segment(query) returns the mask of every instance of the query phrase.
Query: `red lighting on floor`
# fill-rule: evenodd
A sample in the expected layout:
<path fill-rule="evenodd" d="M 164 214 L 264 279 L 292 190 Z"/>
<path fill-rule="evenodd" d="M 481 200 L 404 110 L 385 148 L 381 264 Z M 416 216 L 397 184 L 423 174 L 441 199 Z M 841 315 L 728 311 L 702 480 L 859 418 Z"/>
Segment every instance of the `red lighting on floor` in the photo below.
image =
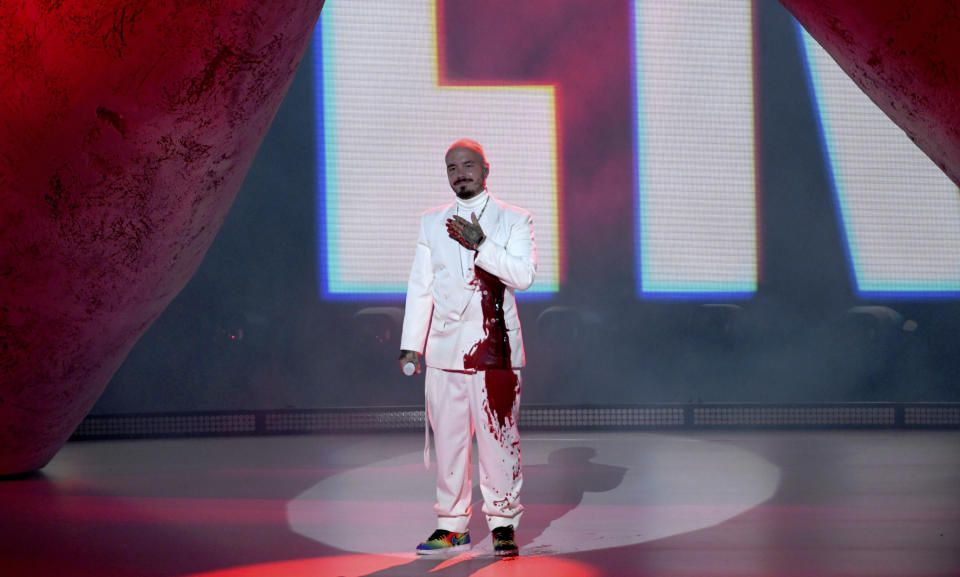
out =
<path fill-rule="evenodd" d="M 385 555 L 366 555 L 362 554 L 284 561 L 239 567 L 189 575 L 183 577 L 316 577 L 321 576 L 362 577 L 403 565 L 415 563 L 434 563 L 433 559 L 418 558 L 414 553 Z M 600 572 L 591 566 L 575 561 L 549 557 L 537 556 L 527 557 L 521 556 L 508 559 L 495 559 L 489 556 L 489 563 L 469 575 L 475 577 L 600 577 Z M 431 569 L 424 568 L 424 573 L 443 575 L 445 569 L 463 562 L 484 562 L 486 558 L 468 553 L 442 562 Z M 457 575 L 463 575 L 462 568 L 458 566 Z"/>
<path fill-rule="evenodd" d="M 381 555 L 363 554 L 282 561 L 217 570 L 210 572 L 192 574 L 184 577 L 317 577 L 321 576 L 360 577 L 409 563 L 416 559 L 416 553 L 401 555 Z"/>

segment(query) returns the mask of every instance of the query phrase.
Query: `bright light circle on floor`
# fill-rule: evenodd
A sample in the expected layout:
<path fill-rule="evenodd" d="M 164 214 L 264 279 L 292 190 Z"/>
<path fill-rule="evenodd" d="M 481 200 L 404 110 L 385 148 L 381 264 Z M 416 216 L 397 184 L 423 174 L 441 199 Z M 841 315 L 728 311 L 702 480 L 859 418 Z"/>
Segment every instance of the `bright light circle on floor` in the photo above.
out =
<path fill-rule="evenodd" d="M 520 497 L 526 508 L 518 533 L 520 548 L 525 555 L 552 555 L 633 545 L 714 526 L 761 504 L 773 495 L 779 482 L 779 469 L 758 455 L 729 443 L 658 434 L 636 433 L 563 438 L 532 434 L 523 438 L 524 487 Z M 291 529 L 304 536 L 345 551 L 368 553 L 410 551 L 436 527 L 433 511 L 435 469 L 424 470 L 421 452 L 416 451 L 329 476 L 288 503 L 287 516 Z M 474 554 L 489 554 L 492 549 L 475 490 L 474 518 L 470 526 Z"/>

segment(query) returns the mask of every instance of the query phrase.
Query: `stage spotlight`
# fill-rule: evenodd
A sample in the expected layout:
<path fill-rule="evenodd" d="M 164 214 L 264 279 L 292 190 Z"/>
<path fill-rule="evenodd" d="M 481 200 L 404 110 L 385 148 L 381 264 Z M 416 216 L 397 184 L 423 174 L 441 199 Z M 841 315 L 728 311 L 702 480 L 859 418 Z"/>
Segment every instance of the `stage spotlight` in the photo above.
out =
<path fill-rule="evenodd" d="M 243 327 L 234 325 L 228 326 L 218 326 L 216 329 L 214 338 L 221 343 L 238 343 L 242 341 L 244 337 L 244 331 Z"/>
<path fill-rule="evenodd" d="M 546 346 L 557 347 L 575 346 L 579 344 L 584 335 L 584 319 L 582 314 L 576 309 L 564 306 L 553 306 L 547 308 L 538 315 L 536 322 L 539 337 Z"/>
<path fill-rule="evenodd" d="M 400 335 L 403 319 L 403 309 L 396 307 L 368 307 L 357 311 L 353 316 L 354 324 L 354 344 L 362 349 L 370 349 L 390 348 L 399 350 Z"/>
<path fill-rule="evenodd" d="M 742 309 L 739 305 L 722 303 L 701 304 L 690 312 L 687 326 L 690 336 L 700 341 L 725 346 L 733 345 L 741 339 L 744 333 L 741 320 Z"/>
<path fill-rule="evenodd" d="M 886 306 L 858 306 L 847 309 L 840 321 L 836 335 L 840 366 L 848 366 L 854 381 L 854 391 L 859 400 L 860 393 L 875 396 L 888 387 L 892 372 L 903 349 L 903 331 L 915 330 L 916 323 L 904 322 L 903 317 L 896 311 Z"/>
<path fill-rule="evenodd" d="M 588 337 L 588 327 L 585 322 L 585 317 L 590 318 L 577 309 L 565 306 L 551 306 L 542 311 L 536 318 L 534 334 L 525 339 L 529 345 L 527 350 L 531 368 L 528 374 L 537 376 L 529 382 L 548 383 L 552 394 L 584 403 L 591 397 L 592 391 L 582 386 L 583 372 L 596 365 L 603 366 L 607 364 L 600 360 L 595 347 L 597 340 Z M 592 359 L 592 363 L 584 363 L 585 358 Z M 529 334 L 531 327 L 524 327 Z"/>
<path fill-rule="evenodd" d="M 221 312 L 202 322 L 214 346 L 223 349 L 230 349 L 241 345 L 247 335 L 246 327 L 247 323 L 246 315 L 238 312 Z"/>
<path fill-rule="evenodd" d="M 851 339 L 871 353 L 880 353 L 899 341 L 901 329 L 915 330 L 916 322 L 905 323 L 902 316 L 892 308 L 881 306 L 856 306 L 847 310 L 841 323 L 842 336 Z"/>

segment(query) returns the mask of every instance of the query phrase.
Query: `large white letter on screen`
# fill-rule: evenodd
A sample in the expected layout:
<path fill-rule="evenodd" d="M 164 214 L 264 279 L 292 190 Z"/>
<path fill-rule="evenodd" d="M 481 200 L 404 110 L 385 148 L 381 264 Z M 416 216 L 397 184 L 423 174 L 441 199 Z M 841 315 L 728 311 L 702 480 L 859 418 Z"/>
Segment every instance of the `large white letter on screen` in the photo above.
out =
<path fill-rule="evenodd" d="M 749 296 L 756 292 L 758 268 L 755 157 L 752 2 L 748 0 L 718 2 L 714 0 L 677 2 L 672 0 L 635 0 L 634 25 L 638 201 L 637 222 L 639 289 L 641 297 L 682 298 L 714 295 Z"/>
<path fill-rule="evenodd" d="M 323 205 L 325 295 L 403 294 L 413 256 L 421 211 L 454 200 L 446 179 L 443 158 L 447 146 L 461 137 L 473 138 L 483 145 L 491 164 L 489 188 L 501 200 L 524 207 L 534 213 L 539 270 L 532 292 L 556 292 L 559 276 L 557 145 L 554 91 L 553 86 L 442 86 L 438 77 L 436 5 L 431 0 L 395 1 L 353 0 L 327 3 L 321 17 L 322 54 L 324 178 L 320 200 Z"/>
<path fill-rule="evenodd" d="M 960 292 L 960 195 L 952 182 L 855 84 L 820 46 L 798 25 L 819 112 L 822 133 L 858 292 L 861 296 L 914 297 L 955 295 Z"/>

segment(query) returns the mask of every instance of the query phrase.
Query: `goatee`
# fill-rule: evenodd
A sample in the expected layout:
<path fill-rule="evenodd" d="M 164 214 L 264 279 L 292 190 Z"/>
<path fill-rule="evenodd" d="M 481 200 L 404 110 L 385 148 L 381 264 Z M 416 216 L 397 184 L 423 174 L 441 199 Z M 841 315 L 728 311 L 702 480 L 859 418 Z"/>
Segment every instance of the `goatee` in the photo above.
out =
<path fill-rule="evenodd" d="M 471 198 L 478 193 L 475 191 L 469 191 L 466 186 L 461 186 L 455 193 L 458 198 L 465 200 Z"/>

